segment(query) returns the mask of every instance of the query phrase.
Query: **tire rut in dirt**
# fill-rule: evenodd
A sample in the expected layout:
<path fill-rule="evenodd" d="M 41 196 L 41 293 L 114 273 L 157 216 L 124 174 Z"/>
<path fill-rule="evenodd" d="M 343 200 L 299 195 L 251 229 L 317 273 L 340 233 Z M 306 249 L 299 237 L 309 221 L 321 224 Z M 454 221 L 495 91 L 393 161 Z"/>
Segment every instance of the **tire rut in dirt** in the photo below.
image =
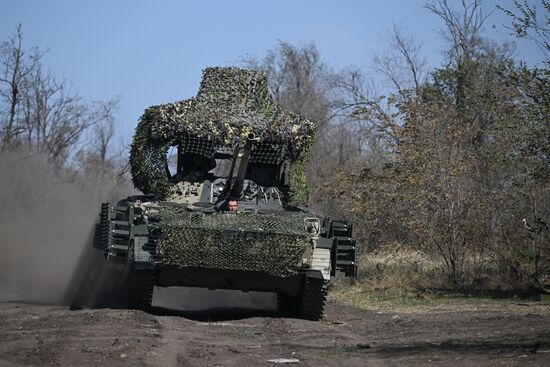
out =
<path fill-rule="evenodd" d="M 137 270 L 133 269 L 129 277 L 128 286 L 128 307 L 132 309 L 141 310 L 150 313 L 152 309 L 152 304 L 153 292 L 156 279 L 156 273 L 152 270 Z"/>
<path fill-rule="evenodd" d="M 323 279 L 306 277 L 304 281 L 304 287 L 300 304 L 299 313 L 300 317 L 306 319 L 316 321 L 322 319 L 328 291 L 328 282 Z"/>

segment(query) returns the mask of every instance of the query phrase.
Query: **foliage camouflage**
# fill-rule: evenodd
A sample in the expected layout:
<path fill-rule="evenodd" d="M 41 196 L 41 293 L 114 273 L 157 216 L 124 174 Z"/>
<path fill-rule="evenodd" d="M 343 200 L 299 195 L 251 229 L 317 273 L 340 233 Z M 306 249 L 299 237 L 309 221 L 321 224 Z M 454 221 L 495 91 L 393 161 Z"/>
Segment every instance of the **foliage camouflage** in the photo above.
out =
<path fill-rule="evenodd" d="M 298 115 L 285 111 L 273 99 L 269 92 L 265 75 L 259 72 L 230 67 L 205 68 L 199 92 L 196 97 L 172 103 L 150 107 L 142 115 L 138 124 L 131 147 L 130 165 L 134 184 L 141 192 L 154 194 L 163 199 L 168 195 L 170 184 L 165 171 L 166 153 L 169 147 L 175 145 L 182 136 L 191 136 L 204 139 L 216 145 L 231 146 L 244 142 L 248 134 L 253 133 L 263 142 L 271 142 L 286 145 L 289 160 L 296 163 L 292 172 L 294 176 L 290 182 L 297 182 L 295 189 L 291 184 L 291 204 L 307 204 L 307 186 L 302 183 L 304 176 L 303 167 L 316 130 L 315 123 Z"/>
<path fill-rule="evenodd" d="M 239 215 L 224 213 L 203 214 L 189 211 L 182 207 L 160 206 L 156 220 L 160 230 L 160 237 L 157 244 L 157 264 L 162 265 L 169 265 L 181 268 L 196 267 L 250 271 L 264 271 L 274 276 L 283 277 L 294 275 L 304 252 L 311 244 L 311 238 L 304 228 L 304 219 L 308 217 L 305 213 L 295 212 L 268 214 L 240 213 Z"/>

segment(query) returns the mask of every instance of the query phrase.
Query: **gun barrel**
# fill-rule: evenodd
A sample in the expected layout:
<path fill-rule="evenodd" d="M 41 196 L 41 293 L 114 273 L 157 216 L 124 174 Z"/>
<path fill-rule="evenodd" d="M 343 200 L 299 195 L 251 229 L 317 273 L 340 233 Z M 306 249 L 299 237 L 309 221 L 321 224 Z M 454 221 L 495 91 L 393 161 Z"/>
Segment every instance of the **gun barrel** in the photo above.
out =
<path fill-rule="evenodd" d="M 255 138 L 255 135 L 251 133 L 247 135 L 247 140 L 242 150 L 242 154 L 240 158 L 240 162 L 237 175 L 231 189 L 230 195 L 233 197 L 240 197 L 242 194 L 244 183 L 245 176 L 248 165 Z"/>

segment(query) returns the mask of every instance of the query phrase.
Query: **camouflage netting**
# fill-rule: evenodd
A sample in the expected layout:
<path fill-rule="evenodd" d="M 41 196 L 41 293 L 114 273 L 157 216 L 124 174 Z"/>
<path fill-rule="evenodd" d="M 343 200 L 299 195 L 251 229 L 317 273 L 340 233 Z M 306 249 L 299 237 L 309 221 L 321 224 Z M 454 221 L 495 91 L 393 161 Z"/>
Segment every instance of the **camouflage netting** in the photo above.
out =
<path fill-rule="evenodd" d="M 304 252 L 311 244 L 311 238 L 304 228 L 304 219 L 308 216 L 303 213 L 271 214 L 244 214 L 240 215 L 219 213 L 206 215 L 187 211 L 183 208 L 171 207 L 160 207 L 159 214 L 160 237 L 157 244 L 157 264 L 162 265 L 170 265 L 182 268 L 189 267 L 196 267 L 250 271 L 262 271 L 277 277 L 286 277 L 296 274 Z"/>
<path fill-rule="evenodd" d="M 291 162 L 298 162 L 297 167 L 292 171 L 296 177 L 290 181 L 301 182 L 306 173 L 300 171 L 313 140 L 316 128 L 315 123 L 298 115 L 283 110 L 273 99 L 268 91 L 267 79 L 263 73 L 236 68 L 208 68 L 203 71 L 203 77 L 198 94 L 193 98 L 148 108 L 141 117 L 132 142 L 130 162 L 134 185 L 142 192 L 156 194 L 160 199 L 168 196 L 170 184 L 165 171 L 166 153 L 168 148 L 189 137 L 203 141 L 206 146 L 224 146 L 229 147 L 243 142 L 249 133 L 254 133 L 261 143 L 267 143 L 285 146 L 285 150 Z M 305 186 L 297 185 L 296 190 L 303 191 Z M 290 197 L 303 198 L 303 193 Z M 294 189 L 291 184 L 291 194 Z M 293 204 L 306 204 L 297 202 Z"/>

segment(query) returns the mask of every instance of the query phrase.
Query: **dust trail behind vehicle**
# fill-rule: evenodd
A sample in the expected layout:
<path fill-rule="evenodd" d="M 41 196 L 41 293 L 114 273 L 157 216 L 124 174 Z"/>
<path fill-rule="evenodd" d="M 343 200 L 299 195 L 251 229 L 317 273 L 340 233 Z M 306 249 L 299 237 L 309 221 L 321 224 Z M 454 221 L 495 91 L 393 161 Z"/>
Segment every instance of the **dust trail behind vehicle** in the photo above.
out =
<path fill-rule="evenodd" d="M 87 180 L 67 179 L 68 172 L 53 168 L 44 155 L 25 151 L 6 151 L 0 157 L 0 202 L 2 206 L 0 213 L 0 301 L 14 300 L 53 303 L 67 303 L 68 291 L 79 269 L 83 267 L 83 262 L 79 260 L 86 249 L 91 247 L 92 233 L 97 214 L 96 201 L 119 195 L 129 187 L 117 187 L 107 182 L 105 177 L 86 177 Z"/>
<path fill-rule="evenodd" d="M 44 155 L 30 153 L 26 151 L 7 151 L 0 156 L 0 252 L 0 302 L 17 301 L 49 303 L 88 307 L 125 307 L 125 295 L 124 286 L 127 270 L 125 264 L 108 263 L 92 245 L 95 224 L 98 218 L 97 203 L 130 194 L 133 190 L 127 185 L 119 185 L 105 178 L 85 176 L 85 180 L 73 180 L 69 182 L 62 172 L 51 166 Z M 180 288 L 176 289 L 160 289 L 155 292 L 155 306 L 193 311 L 217 308 L 273 308 L 273 295 L 239 295 L 229 292 L 212 292 Z"/>

